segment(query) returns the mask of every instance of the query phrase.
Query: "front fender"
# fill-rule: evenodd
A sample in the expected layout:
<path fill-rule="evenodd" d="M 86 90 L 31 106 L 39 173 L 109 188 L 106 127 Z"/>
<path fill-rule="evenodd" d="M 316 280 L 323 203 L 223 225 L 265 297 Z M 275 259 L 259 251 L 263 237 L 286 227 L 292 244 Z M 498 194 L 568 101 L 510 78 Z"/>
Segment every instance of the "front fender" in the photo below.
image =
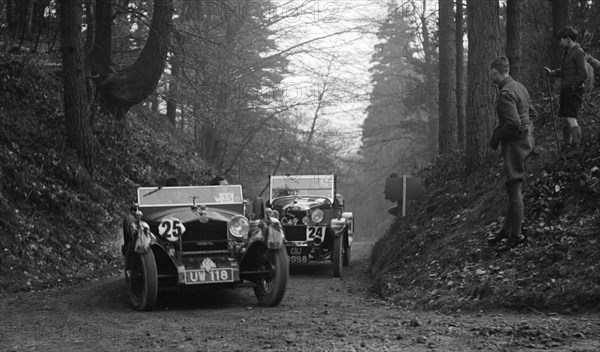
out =
<path fill-rule="evenodd" d="M 269 234 L 268 238 L 267 243 L 268 248 L 273 249 L 283 248 L 285 244 L 285 237 L 283 228 L 281 224 L 278 220 L 272 219 L 273 220 L 269 226 L 268 225 L 269 230 Z"/>
<path fill-rule="evenodd" d="M 343 235 L 348 226 L 347 222 L 345 218 L 338 218 L 336 219 L 332 219 L 330 223 L 332 229 L 334 233 L 334 237 L 339 237 Z"/>
<path fill-rule="evenodd" d="M 152 233 L 149 226 L 147 222 L 143 221 L 138 222 L 134 221 L 129 224 L 130 228 L 129 231 L 130 237 L 129 245 L 134 247 L 135 252 L 142 254 L 147 253 L 152 245 L 154 245 L 158 243 L 157 239 L 154 233 Z M 142 234 L 143 238 L 140 238 L 140 234 Z M 142 225 L 140 230 L 139 225 Z"/>
<path fill-rule="evenodd" d="M 270 249 L 277 249 L 284 248 L 285 242 L 285 238 L 282 227 L 279 221 L 273 218 L 269 221 L 261 221 L 257 224 L 251 225 L 251 234 L 249 235 L 248 242 L 244 250 L 240 261 L 242 267 L 251 266 L 255 266 L 263 262 L 263 255 Z"/>
<path fill-rule="evenodd" d="M 344 212 L 342 215 L 342 217 L 346 220 L 348 229 L 348 236 L 351 237 L 354 235 L 354 220 L 353 213 L 351 212 Z"/>

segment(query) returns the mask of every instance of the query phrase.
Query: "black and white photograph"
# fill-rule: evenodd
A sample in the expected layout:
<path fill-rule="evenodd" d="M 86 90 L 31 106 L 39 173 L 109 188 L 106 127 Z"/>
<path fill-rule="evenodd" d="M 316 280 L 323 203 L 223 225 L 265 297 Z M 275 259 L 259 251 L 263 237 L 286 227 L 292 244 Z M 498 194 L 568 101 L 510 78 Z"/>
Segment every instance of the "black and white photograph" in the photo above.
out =
<path fill-rule="evenodd" d="M 596 352 L 600 351 L 600 0 L 0 0 L 0 351 L 79 352 L 83 351 L 266 352 Z"/>

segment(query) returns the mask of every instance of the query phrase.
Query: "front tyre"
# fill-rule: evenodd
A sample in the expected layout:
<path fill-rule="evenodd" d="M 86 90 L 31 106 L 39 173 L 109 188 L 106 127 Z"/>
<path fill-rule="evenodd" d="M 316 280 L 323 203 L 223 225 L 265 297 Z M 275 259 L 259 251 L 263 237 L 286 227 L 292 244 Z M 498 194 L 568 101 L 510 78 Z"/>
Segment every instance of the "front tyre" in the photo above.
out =
<path fill-rule="evenodd" d="M 351 249 L 350 245 L 347 245 L 343 252 L 343 266 L 345 267 L 349 266 L 351 258 Z"/>
<path fill-rule="evenodd" d="M 130 300 L 132 305 L 136 310 L 143 311 L 152 310 L 156 302 L 158 290 L 157 273 L 156 261 L 151 248 L 147 253 L 141 254 L 135 252 L 131 246 L 125 258 L 125 277 L 129 293 Z"/>
<path fill-rule="evenodd" d="M 263 267 L 270 272 L 266 274 L 257 282 L 257 286 L 254 289 L 255 295 L 260 305 L 271 307 L 276 306 L 280 303 L 283 298 L 286 288 L 289 275 L 289 266 L 287 254 L 285 248 L 281 248 L 274 250 L 269 250 Z"/>
<path fill-rule="evenodd" d="M 343 236 L 339 236 L 334 238 L 333 253 L 333 276 L 341 278 L 342 277 L 343 267 Z"/>

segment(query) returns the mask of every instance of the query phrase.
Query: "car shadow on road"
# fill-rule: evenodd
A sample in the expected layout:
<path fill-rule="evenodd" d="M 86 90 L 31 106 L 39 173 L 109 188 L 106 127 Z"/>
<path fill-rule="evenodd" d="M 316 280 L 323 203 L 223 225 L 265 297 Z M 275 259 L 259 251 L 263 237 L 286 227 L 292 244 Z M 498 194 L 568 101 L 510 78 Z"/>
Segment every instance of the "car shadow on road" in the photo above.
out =
<path fill-rule="evenodd" d="M 309 276 L 317 278 L 320 277 L 326 278 L 329 277 L 333 277 L 333 265 L 329 262 L 314 262 L 316 263 L 298 264 L 291 264 L 289 268 L 290 271 L 290 275 L 297 276 Z"/>
<path fill-rule="evenodd" d="M 195 310 L 214 309 L 237 308 L 257 305 L 254 293 L 251 288 L 245 287 L 238 287 L 234 288 L 226 287 L 217 287 L 212 285 L 189 288 L 184 288 L 180 290 L 175 290 L 163 291 L 159 293 L 159 297 L 156 305 L 155 310 Z"/>

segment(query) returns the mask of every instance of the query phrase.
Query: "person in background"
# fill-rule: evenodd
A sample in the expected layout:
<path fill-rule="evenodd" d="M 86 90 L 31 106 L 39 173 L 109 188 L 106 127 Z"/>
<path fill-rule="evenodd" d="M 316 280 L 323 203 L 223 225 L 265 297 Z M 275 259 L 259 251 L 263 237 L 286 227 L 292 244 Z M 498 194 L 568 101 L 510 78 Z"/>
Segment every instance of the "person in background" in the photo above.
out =
<path fill-rule="evenodd" d="M 166 187 L 175 187 L 180 185 L 179 182 L 179 180 L 175 177 L 170 177 L 166 179 L 165 184 Z"/>
<path fill-rule="evenodd" d="M 527 240 L 522 233 L 522 225 L 524 218 L 524 208 L 522 190 L 525 174 L 525 162 L 534 149 L 533 126 L 532 121 L 537 116 L 537 112 L 532 105 L 528 91 L 522 84 L 514 80 L 509 74 L 509 63 L 507 57 L 498 57 L 490 62 L 490 75 L 493 81 L 498 87 L 499 93 L 496 103 L 496 110 L 499 122 L 498 126 L 494 130 L 490 142 L 490 147 L 496 150 L 500 146 L 504 163 L 504 172 L 506 179 L 505 183 L 508 201 L 507 212 L 503 229 L 498 233 L 488 239 L 488 244 L 494 245 L 504 241 L 499 250 L 507 250 Z"/>
<path fill-rule="evenodd" d="M 210 182 L 209 185 L 227 185 L 229 184 L 225 177 L 221 176 L 217 175 L 219 176 L 215 176 Z"/>
<path fill-rule="evenodd" d="M 567 150 L 580 147 L 581 138 L 581 128 L 578 124 L 577 117 L 583 101 L 584 91 L 584 83 L 587 77 L 585 53 L 577 42 L 578 33 L 572 26 L 567 26 L 560 29 L 557 34 L 558 43 L 563 49 L 562 63 L 560 68 L 552 70 L 547 67 L 544 68 L 547 75 L 561 78 L 561 88 L 559 98 L 559 112 L 558 116 L 563 118 L 563 150 Z"/>

